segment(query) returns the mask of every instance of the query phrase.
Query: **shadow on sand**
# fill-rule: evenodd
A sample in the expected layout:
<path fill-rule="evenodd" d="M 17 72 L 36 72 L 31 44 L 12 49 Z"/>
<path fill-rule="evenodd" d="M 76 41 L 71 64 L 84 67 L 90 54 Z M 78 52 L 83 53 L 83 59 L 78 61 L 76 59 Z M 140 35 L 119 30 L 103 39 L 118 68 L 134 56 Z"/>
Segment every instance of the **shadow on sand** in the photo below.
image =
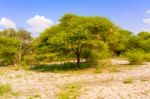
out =
<path fill-rule="evenodd" d="M 90 65 L 86 63 L 85 62 L 81 63 L 79 67 L 77 67 L 76 63 L 70 62 L 66 62 L 68 63 L 56 64 L 41 64 L 37 66 L 32 67 L 31 70 L 37 71 L 40 72 L 54 72 L 65 71 L 74 70 L 78 70 L 85 69 L 90 67 Z"/>

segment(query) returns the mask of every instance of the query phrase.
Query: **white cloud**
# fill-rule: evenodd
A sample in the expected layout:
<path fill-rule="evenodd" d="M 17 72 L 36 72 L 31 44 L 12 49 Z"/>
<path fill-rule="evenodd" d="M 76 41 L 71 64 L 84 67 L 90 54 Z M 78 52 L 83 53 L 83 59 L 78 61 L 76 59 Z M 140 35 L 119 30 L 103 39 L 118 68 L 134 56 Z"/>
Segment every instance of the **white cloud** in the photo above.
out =
<path fill-rule="evenodd" d="M 0 19 L 0 25 L 4 27 L 5 28 L 11 28 L 16 29 L 16 24 L 11 20 L 7 18 L 4 17 Z"/>
<path fill-rule="evenodd" d="M 148 10 L 147 9 L 146 14 L 150 14 L 150 10 Z"/>
<path fill-rule="evenodd" d="M 150 33 L 150 28 L 142 28 L 142 31 L 149 31 Z"/>
<path fill-rule="evenodd" d="M 145 18 L 144 20 L 143 18 L 143 23 L 148 24 L 150 24 L 150 18 Z"/>
<path fill-rule="evenodd" d="M 145 14 L 149 15 L 147 16 L 143 19 L 143 23 L 145 24 L 143 28 L 142 27 L 142 31 L 150 31 L 150 15 L 149 17 L 150 13 L 150 9 L 148 10 L 147 10 Z"/>
<path fill-rule="evenodd" d="M 34 32 L 35 37 L 37 35 L 45 29 L 55 24 L 54 23 L 51 19 L 49 19 L 44 16 L 35 15 L 35 16 L 27 20 L 26 23 L 27 23 L 32 27 L 29 28 L 29 32 L 30 30 L 33 34 Z"/>

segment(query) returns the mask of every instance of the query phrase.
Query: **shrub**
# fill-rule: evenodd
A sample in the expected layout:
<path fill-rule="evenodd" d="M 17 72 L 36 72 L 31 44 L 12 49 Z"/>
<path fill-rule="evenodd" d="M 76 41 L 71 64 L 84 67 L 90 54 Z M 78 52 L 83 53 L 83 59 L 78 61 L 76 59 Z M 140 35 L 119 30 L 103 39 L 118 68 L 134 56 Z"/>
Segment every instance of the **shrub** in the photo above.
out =
<path fill-rule="evenodd" d="M 146 53 L 146 55 L 145 53 L 143 59 L 146 61 L 150 62 L 150 53 Z"/>
<path fill-rule="evenodd" d="M 0 66 L 3 65 L 5 65 L 6 66 L 14 63 L 15 57 L 17 55 L 18 49 L 17 51 L 18 45 L 18 41 L 14 39 L 9 37 L 3 36 L 0 35 Z"/>
<path fill-rule="evenodd" d="M 38 64 L 38 63 L 37 59 L 35 55 L 29 56 L 30 55 L 26 55 L 23 60 L 22 64 L 24 65 L 22 66 L 33 66 Z"/>
<path fill-rule="evenodd" d="M 111 55 L 108 51 L 104 51 L 92 50 L 89 57 L 86 59 L 88 63 L 92 66 L 96 68 L 100 68 L 98 67 L 102 66 L 106 64 L 107 65 L 108 60 Z M 107 61 L 107 62 L 106 63 L 106 61 Z"/>
<path fill-rule="evenodd" d="M 142 51 L 138 50 L 132 50 L 127 52 L 126 51 L 125 55 L 128 59 L 131 65 L 132 64 L 142 64 L 144 60 L 144 56 L 143 58 L 144 54 Z"/>

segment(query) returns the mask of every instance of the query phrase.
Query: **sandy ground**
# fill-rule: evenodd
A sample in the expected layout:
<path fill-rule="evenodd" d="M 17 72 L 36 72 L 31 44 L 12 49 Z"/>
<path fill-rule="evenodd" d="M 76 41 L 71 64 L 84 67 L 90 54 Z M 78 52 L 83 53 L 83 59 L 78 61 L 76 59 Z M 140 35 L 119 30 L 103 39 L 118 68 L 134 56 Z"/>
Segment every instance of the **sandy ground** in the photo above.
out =
<path fill-rule="evenodd" d="M 143 65 L 132 70 L 126 70 L 121 72 L 115 73 L 103 73 L 97 74 L 99 73 L 87 74 L 81 74 L 77 75 L 69 74 L 47 73 L 41 73 L 37 72 L 20 70 L 19 71 L 11 70 L 7 69 L 9 70 L 2 71 L 3 67 L 0 67 L 0 82 L 3 83 L 7 83 L 11 84 L 13 90 L 19 93 L 19 94 L 20 95 L 7 97 L 3 96 L 2 99 L 27 99 L 35 95 L 40 95 L 41 98 L 32 98 L 35 99 L 58 99 L 57 96 L 58 91 L 59 91 L 61 86 L 68 83 L 79 82 L 86 82 L 85 86 L 81 89 L 82 93 L 78 98 L 79 99 L 150 99 L 150 64 L 148 63 L 144 65 Z M 129 84 L 124 84 L 124 80 L 129 78 L 133 78 L 133 82 Z M 113 60 L 113 62 L 117 62 L 119 61 Z M 114 63 L 117 64 L 121 64 L 119 63 Z"/>

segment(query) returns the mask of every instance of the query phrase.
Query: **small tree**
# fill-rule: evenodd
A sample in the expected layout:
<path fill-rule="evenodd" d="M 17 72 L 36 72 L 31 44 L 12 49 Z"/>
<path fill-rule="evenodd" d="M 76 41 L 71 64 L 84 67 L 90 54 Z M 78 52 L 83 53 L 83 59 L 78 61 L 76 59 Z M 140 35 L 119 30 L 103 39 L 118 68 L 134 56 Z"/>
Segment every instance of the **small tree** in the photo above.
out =
<path fill-rule="evenodd" d="M 21 29 L 17 31 L 13 29 L 7 29 L 0 32 L 0 37 L 2 37 L 1 42 L 0 43 L 3 48 L 1 48 L 2 50 L 5 46 L 9 46 L 6 48 L 9 50 L 5 50 L 5 52 L 10 53 L 12 49 L 15 49 L 15 52 L 12 58 L 16 64 L 17 61 L 18 65 L 22 60 L 24 55 L 28 53 L 29 53 L 29 47 L 30 47 L 32 42 L 32 38 L 29 32 L 25 30 Z M 3 52 L 3 50 L 1 54 L 5 53 Z M 3 40 L 5 41 L 2 42 L 2 40 Z M 7 42 L 10 41 L 9 43 Z M 14 42 L 15 44 L 13 44 Z M 13 46 L 15 45 L 15 47 Z"/>
<path fill-rule="evenodd" d="M 116 27 L 111 21 L 106 18 L 100 17 L 89 17 L 79 16 L 72 14 L 66 14 L 60 19 L 60 23 L 46 30 L 41 34 L 37 43 L 38 49 L 43 51 L 46 52 L 54 52 L 67 54 L 69 53 L 73 53 L 75 56 L 77 61 L 77 65 L 79 68 L 81 56 L 84 50 L 82 49 L 86 48 L 90 49 L 92 52 L 92 49 L 97 49 L 101 50 L 100 46 L 98 45 L 102 43 L 98 43 L 102 40 L 105 42 L 111 33 L 113 33 L 113 29 Z"/>

